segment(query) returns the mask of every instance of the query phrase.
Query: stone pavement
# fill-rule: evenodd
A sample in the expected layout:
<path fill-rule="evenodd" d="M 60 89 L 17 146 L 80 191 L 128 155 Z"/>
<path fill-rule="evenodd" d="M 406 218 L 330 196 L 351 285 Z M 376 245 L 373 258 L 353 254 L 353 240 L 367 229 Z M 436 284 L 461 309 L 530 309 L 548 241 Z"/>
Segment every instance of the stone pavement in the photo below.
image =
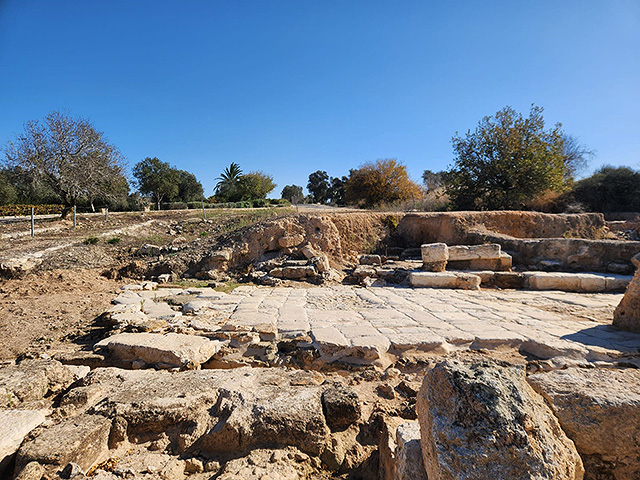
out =
<path fill-rule="evenodd" d="M 188 289 L 126 290 L 114 302 L 127 307 L 126 316 L 139 305 L 147 317 L 162 318 L 198 334 L 211 335 L 217 332 L 259 332 L 262 338 L 268 334 L 273 339 L 287 339 L 311 342 L 324 360 L 361 364 L 384 362 L 390 355 L 397 356 L 413 352 L 445 353 L 457 349 L 513 349 L 542 358 L 565 357 L 587 361 L 639 358 L 640 334 L 619 331 L 610 327 L 612 311 L 622 299 L 622 294 L 584 294 L 553 291 L 480 290 L 470 291 L 393 287 L 363 287 L 342 286 L 302 288 L 240 286 L 227 295 L 208 288 Z M 167 304 L 161 302 L 162 298 L 174 305 L 181 305 L 183 314 L 167 315 Z"/>

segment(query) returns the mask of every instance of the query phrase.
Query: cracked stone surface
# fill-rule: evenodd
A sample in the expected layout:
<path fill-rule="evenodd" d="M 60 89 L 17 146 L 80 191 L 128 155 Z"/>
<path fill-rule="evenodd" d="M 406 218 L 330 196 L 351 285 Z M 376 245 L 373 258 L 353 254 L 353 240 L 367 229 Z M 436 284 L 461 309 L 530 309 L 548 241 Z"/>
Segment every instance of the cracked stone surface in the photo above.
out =
<path fill-rule="evenodd" d="M 301 288 L 240 286 L 229 294 L 218 293 L 209 288 L 150 292 L 124 292 L 129 304 L 135 304 L 133 296 L 138 295 L 155 298 L 158 304 L 163 297 L 175 299 L 187 294 L 192 302 L 206 301 L 180 320 L 187 326 L 208 325 L 207 330 L 273 332 L 279 338 L 290 338 L 301 335 L 310 336 L 314 346 L 327 361 L 343 361 L 349 363 L 372 363 L 391 355 L 398 355 L 408 351 L 443 353 L 462 348 L 481 349 L 515 349 L 541 358 L 568 357 L 577 360 L 610 360 L 623 357 L 637 359 L 640 346 L 640 334 L 616 330 L 610 324 L 612 312 L 622 298 L 621 294 L 599 293 L 586 294 L 555 291 L 529 291 L 495 290 L 465 291 L 392 287 L 365 288 L 348 286 Z"/>

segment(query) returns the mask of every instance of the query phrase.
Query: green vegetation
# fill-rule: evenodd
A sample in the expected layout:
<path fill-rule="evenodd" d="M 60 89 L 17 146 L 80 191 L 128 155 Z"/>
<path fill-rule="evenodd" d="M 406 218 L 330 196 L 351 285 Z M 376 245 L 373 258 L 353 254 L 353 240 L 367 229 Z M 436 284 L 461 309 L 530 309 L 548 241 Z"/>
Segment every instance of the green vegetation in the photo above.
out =
<path fill-rule="evenodd" d="M 624 167 L 617 168 L 610 166 L 605 166 L 596 171 L 592 176 L 576 182 L 571 193 L 572 198 L 584 206 L 586 210 L 598 212 L 640 211 L 640 172 Z"/>
<path fill-rule="evenodd" d="M 541 107 L 532 106 L 529 117 L 525 118 L 510 107 L 505 107 L 493 116 L 482 119 L 474 131 L 470 131 L 463 137 L 455 135 L 452 140 L 456 157 L 454 167 L 444 175 L 446 191 L 454 208 L 461 210 L 521 209 L 526 207 L 527 203 L 548 191 L 563 192 L 570 188 L 573 174 L 588 152 L 575 144 L 569 145 L 571 138 L 563 134 L 560 123 L 546 131 Z"/>
<path fill-rule="evenodd" d="M 87 245 L 94 245 L 98 243 L 100 238 L 93 236 L 90 237 L 86 238 L 83 243 Z"/>
<path fill-rule="evenodd" d="M 120 243 L 121 242 L 121 238 L 116 236 L 111 238 L 106 241 L 107 244 L 115 245 Z"/>

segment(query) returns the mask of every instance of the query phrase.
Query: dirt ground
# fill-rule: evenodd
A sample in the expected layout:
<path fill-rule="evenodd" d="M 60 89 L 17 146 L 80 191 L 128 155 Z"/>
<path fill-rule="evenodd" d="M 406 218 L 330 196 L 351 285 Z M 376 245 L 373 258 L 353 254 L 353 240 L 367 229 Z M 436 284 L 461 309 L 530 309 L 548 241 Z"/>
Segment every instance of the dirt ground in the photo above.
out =
<path fill-rule="evenodd" d="M 71 219 L 39 219 L 36 224 L 36 235 L 31 239 L 29 221 L 0 222 L 0 261 L 32 255 L 42 255 L 42 262 L 32 273 L 20 278 L 0 279 L 0 361 L 12 360 L 20 355 L 36 355 L 79 349 L 90 342 L 95 318 L 106 310 L 117 291 L 128 279 L 111 280 L 102 275 L 106 269 L 117 268 L 132 260 L 137 249 L 145 243 L 160 245 L 200 245 L 204 248 L 226 233 L 264 218 L 290 213 L 288 209 L 267 210 L 207 211 L 208 222 L 203 222 L 201 211 L 172 211 L 137 213 L 112 213 L 107 220 L 100 214 L 78 216 L 75 230 Z"/>

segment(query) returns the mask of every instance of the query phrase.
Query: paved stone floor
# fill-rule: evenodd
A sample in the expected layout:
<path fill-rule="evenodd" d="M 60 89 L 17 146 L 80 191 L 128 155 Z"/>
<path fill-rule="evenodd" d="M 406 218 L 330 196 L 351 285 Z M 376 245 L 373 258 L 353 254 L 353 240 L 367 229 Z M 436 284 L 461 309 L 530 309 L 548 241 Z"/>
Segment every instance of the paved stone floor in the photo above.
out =
<path fill-rule="evenodd" d="M 544 358 L 559 356 L 590 360 L 637 356 L 640 349 L 640 335 L 616 330 L 610 326 L 612 311 L 622 298 L 622 294 L 584 294 L 550 291 L 479 290 L 475 291 L 381 287 L 366 288 L 346 286 L 304 288 L 278 288 L 241 286 L 229 294 L 216 292 L 211 289 L 129 291 L 120 296 L 124 303 L 134 303 L 126 298 L 144 297 L 151 303 L 165 295 L 188 295 L 194 299 L 184 305 L 183 311 L 196 313 L 182 316 L 180 322 L 197 329 L 235 331 L 270 328 L 282 338 L 294 338 L 309 335 L 317 349 L 326 359 L 366 363 L 381 358 L 388 353 L 397 355 L 411 350 L 438 353 L 463 348 L 507 349 L 512 348 Z M 144 310 L 154 311 L 148 303 Z"/>

